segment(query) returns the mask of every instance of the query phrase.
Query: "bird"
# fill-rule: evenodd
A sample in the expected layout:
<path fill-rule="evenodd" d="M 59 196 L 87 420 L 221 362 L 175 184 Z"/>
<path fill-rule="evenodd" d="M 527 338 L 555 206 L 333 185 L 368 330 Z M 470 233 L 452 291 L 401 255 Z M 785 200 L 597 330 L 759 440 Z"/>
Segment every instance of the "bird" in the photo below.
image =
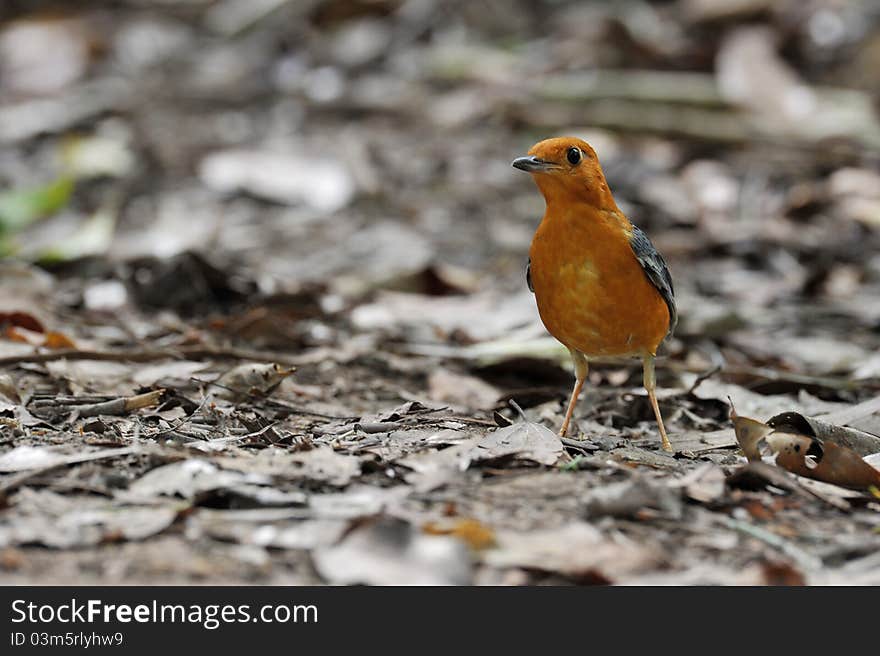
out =
<path fill-rule="evenodd" d="M 659 429 L 664 450 L 673 452 L 655 394 L 655 359 L 658 347 L 675 331 L 677 316 L 672 277 L 666 262 L 643 231 L 631 223 L 616 204 L 594 149 L 586 141 L 573 137 L 555 137 L 537 143 L 523 156 L 513 160 L 512 167 L 530 173 L 546 202 L 546 210 L 531 242 L 525 280 L 535 297 L 540 317 L 548 332 L 569 350 L 575 368 L 575 382 L 559 435 L 565 437 L 588 372 L 588 360 L 602 357 L 640 357 L 643 365 L 643 380 Z"/>

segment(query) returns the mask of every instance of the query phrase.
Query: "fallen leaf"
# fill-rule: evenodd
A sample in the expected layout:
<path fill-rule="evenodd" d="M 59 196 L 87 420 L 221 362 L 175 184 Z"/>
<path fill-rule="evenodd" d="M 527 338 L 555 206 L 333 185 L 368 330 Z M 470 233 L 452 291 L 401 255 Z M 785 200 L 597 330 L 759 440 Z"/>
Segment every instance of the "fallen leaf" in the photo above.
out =
<path fill-rule="evenodd" d="M 626 540 L 615 540 L 604 537 L 600 531 L 593 526 L 584 522 L 570 522 L 563 527 L 526 532 L 499 531 L 496 535 L 498 546 L 483 553 L 482 560 L 491 567 L 502 568 L 516 567 L 560 574 L 572 577 L 583 577 L 592 574 L 612 581 L 630 575 L 647 570 L 658 565 L 662 558 L 660 550 Z"/>
<path fill-rule="evenodd" d="M 673 485 L 682 488 L 689 498 L 699 502 L 708 504 L 720 501 L 726 493 L 726 477 L 724 472 L 719 466 L 712 463 L 706 463 L 675 481 Z"/>
<path fill-rule="evenodd" d="M 4 330 L 4 337 L 10 341 L 33 345 L 35 346 L 39 345 L 39 341 L 36 337 L 32 337 L 28 331 L 9 325 L 7 325 Z"/>
<path fill-rule="evenodd" d="M 0 374 L 0 395 L 10 401 L 16 404 L 21 404 L 21 399 L 20 394 L 15 382 L 9 374 Z"/>
<path fill-rule="evenodd" d="M 730 417 L 733 423 L 737 440 L 744 454 L 749 461 L 761 461 L 761 453 L 759 447 L 759 441 L 774 429 L 764 423 L 754 419 L 739 416 L 736 412 L 731 400 L 730 405 Z"/>
<path fill-rule="evenodd" d="M 0 312 L 0 326 L 6 327 L 10 326 L 23 328 L 30 331 L 38 333 L 44 333 L 45 329 L 41 321 L 32 315 L 25 312 Z"/>
<path fill-rule="evenodd" d="M 294 453 L 272 449 L 264 449 L 256 456 L 249 458 L 237 456 L 216 458 L 215 462 L 227 469 L 245 473 L 282 478 L 286 480 L 299 480 L 303 479 L 343 487 L 361 473 L 361 463 L 359 457 L 337 453 L 330 446 L 321 446 L 310 450 Z"/>
<path fill-rule="evenodd" d="M 291 462 L 299 465 L 299 469 L 295 471 L 296 475 L 312 480 L 322 482 L 341 487 L 347 485 L 350 481 L 361 473 L 361 463 L 358 457 L 336 453 L 331 447 L 319 447 L 312 450 L 294 454 L 290 458 Z"/>
<path fill-rule="evenodd" d="M 61 332 L 50 331 L 46 333 L 43 346 L 50 349 L 77 349 L 75 342 Z"/>
<path fill-rule="evenodd" d="M 398 519 L 380 518 L 355 527 L 338 545 L 313 550 L 312 556 L 317 572 L 330 583 L 349 585 L 362 584 L 375 585 L 469 585 L 472 580 L 472 563 L 467 547 L 458 540 L 449 536 L 426 535 L 406 522 Z"/>
<path fill-rule="evenodd" d="M 880 452 L 880 437 L 852 428 L 831 423 L 827 419 L 810 417 L 794 412 L 788 412 L 772 416 L 766 424 L 778 432 L 793 433 L 816 438 L 824 443 L 833 443 L 843 448 L 851 450 L 860 456 L 864 456 Z M 844 416 L 834 412 L 829 418 Z M 876 400 L 872 400 L 870 407 L 876 408 Z M 856 415 L 848 415 L 855 420 Z"/>
<path fill-rule="evenodd" d="M 590 491 L 583 500 L 583 512 L 588 518 L 607 516 L 636 518 L 645 511 L 676 519 L 682 516 L 682 505 L 680 493 L 666 485 L 655 483 L 642 476 L 635 476 L 629 480 L 596 488 Z"/>
<path fill-rule="evenodd" d="M 0 456 L 0 472 L 13 472 L 46 467 L 61 463 L 64 459 L 64 455 L 51 450 L 47 447 L 38 447 L 23 445 L 14 448 Z"/>
<path fill-rule="evenodd" d="M 396 462 L 414 470 L 405 475 L 405 480 L 421 492 L 426 492 L 446 486 L 463 478 L 464 472 L 470 462 L 470 455 L 482 438 L 475 437 L 459 444 L 436 450 L 426 450 L 397 460 Z"/>
<path fill-rule="evenodd" d="M 44 186 L 31 189 L 16 190 L 0 193 L 0 233 L 18 231 L 35 221 L 56 212 L 67 204 L 73 191 L 73 181 L 69 178 L 61 178 L 56 181 Z"/>
<path fill-rule="evenodd" d="M 495 545 L 495 535 L 493 529 L 474 519 L 467 518 L 456 520 L 450 523 L 442 523 L 430 522 L 421 528 L 425 533 L 431 535 L 449 535 L 460 539 L 472 549 L 477 551 L 489 548 Z"/>
<path fill-rule="evenodd" d="M 218 389 L 217 395 L 221 397 L 236 400 L 242 400 L 252 397 L 259 397 L 268 395 L 278 387 L 284 379 L 294 372 L 295 368 L 285 368 L 280 365 L 272 363 L 245 363 L 231 369 L 222 375 L 213 383 Z"/>
<path fill-rule="evenodd" d="M 245 191 L 261 198 L 280 203 L 293 205 L 303 203 L 321 212 L 333 212 L 346 206 L 353 197 L 356 190 L 353 180 L 345 167 L 333 159 L 290 153 L 249 150 L 228 150 L 210 154 L 201 161 L 198 174 L 208 187 L 224 192 Z"/>
<path fill-rule="evenodd" d="M 779 466 L 798 475 L 853 489 L 865 489 L 880 482 L 880 472 L 865 461 L 859 451 L 880 452 L 880 441 L 875 436 L 848 428 L 834 425 L 792 412 L 784 413 L 774 417 L 765 424 L 756 420 L 738 416 L 731 405 L 731 414 L 738 441 L 750 463 L 762 460 L 760 443 L 763 439 Z M 802 434 L 792 431 L 803 431 L 810 434 Z"/>
<path fill-rule="evenodd" d="M 466 456 L 472 462 L 491 460 L 509 456 L 524 460 L 529 460 L 548 466 L 556 464 L 563 452 L 563 445 L 558 435 L 543 425 L 526 422 L 521 422 L 492 432 L 483 437 Z"/>
<path fill-rule="evenodd" d="M 40 544 L 51 548 L 66 549 L 96 545 L 104 542 L 124 540 L 142 540 L 162 532 L 174 522 L 179 512 L 175 506 L 166 505 L 136 506 L 103 499 L 93 500 L 82 497 L 66 497 L 47 490 L 38 491 L 24 489 L 13 498 L 18 515 L 0 523 L 0 546 L 23 544 Z"/>
<path fill-rule="evenodd" d="M 767 444 L 776 457 L 776 464 L 781 467 L 798 475 L 853 489 L 868 489 L 871 485 L 880 486 L 880 471 L 868 464 L 853 450 L 806 436 L 779 432 L 774 432 L 766 437 Z"/>
<path fill-rule="evenodd" d="M 83 453 L 68 454 L 59 451 L 52 447 L 37 447 L 26 445 L 21 445 L 0 455 L 0 472 L 13 472 L 40 469 L 91 461 L 111 457 L 117 457 L 135 453 L 136 449 L 132 447 L 105 449 Z"/>
<path fill-rule="evenodd" d="M 479 409 L 489 409 L 496 405 L 501 395 L 498 389 L 478 378 L 453 372 L 442 368 L 433 370 L 428 379 L 428 392 L 431 399 L 468 408 Z"/>
<path fill-rule="evenodd" d="M 336 543 L 341 539 L 349 525 L 349 520 L 339 519 L 276 520 L 265 516 L 263 509 L 252 515 L 253 511 L 223 511 L 199 509 L 192 520 L 194 528 L 216 539 L 256 545 L 261 547 L 283 549 L 298 549 L 303 550 L 329 546 Z"/>
<path fill-rule="evenodd" d="M 208 460 L 192 458 L 158 467 L 151 470 L 131 484 L 126 492 L 120 494 L 126 498 L 149 499 L 159 496 L 177 496 L 187 499 L 191 499 L 202 493 L 217 490 L 231 489 L 244 484 L 270 485 L 272 481 L 269 477 L 257 474 L 224 470 Z"/>

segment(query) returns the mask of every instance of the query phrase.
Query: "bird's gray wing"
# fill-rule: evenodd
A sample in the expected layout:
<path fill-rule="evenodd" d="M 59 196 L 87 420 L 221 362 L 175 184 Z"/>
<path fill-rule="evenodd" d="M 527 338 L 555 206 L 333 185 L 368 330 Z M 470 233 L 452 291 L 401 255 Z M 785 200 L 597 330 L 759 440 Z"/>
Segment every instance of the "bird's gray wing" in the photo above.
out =
<path fill-rule="evenodd" d="M 645 233 L 639 228 L 633 225 L 633 233 L 630 242 L 633 252 L 649 280 L 660 293 L 668 308 L 670 317 L 670 322 L 667 337 L 672 334 L 677 323 L 677 311 L 675 302 L 673 282 L 667 264 Z"/>
<path fill-rule="evenodd" d="M 525 270 L 525 274 L 527 285 L 530 291 L 534 294 L 534 288 L 532 282 L 530 270 L 530 257 L 527 262 L 527 265 Z"/>

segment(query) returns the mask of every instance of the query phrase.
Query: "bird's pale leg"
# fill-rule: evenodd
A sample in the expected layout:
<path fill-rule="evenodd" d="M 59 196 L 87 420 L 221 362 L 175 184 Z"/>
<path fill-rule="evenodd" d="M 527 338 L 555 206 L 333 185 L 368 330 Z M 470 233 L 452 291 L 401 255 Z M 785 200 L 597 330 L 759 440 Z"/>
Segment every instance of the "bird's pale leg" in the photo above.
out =
<path fill-rule="evenodd" d="M 588 366 L 586 357 L 578 351 L 569 348 L 575 368 L 576 380 L 559 435 L 563 437 L 566 436 L 569 425 L 582 388 L 588 372 Z"/>
<path fill-rule="evenodd" d="M 662 447 L 665 451 L 672 452 L 673 448 L 668 438 L 655 394 L 655 378 L 654 355 L 646 354 L 643 358 L 643 373 L 644 385 L 647 391 L 660 431 L 662 442 Z"/>

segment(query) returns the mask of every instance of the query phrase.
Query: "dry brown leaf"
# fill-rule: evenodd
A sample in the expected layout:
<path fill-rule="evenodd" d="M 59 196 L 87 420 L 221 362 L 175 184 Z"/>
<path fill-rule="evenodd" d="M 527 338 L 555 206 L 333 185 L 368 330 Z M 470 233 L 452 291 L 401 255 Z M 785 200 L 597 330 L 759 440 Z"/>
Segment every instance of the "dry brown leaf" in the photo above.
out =
<path fill-rule="evenodd" d="M 45 329 L 43 325 L 37 318 L 30 314 L 25 312 L 0 312 L 0 325 L 18 327 L 34 332 L 40 333 L 44 333 Z"/>
<path fill-rule="evenodd" d="M 867 463 L 856 453 L 850 449 L 828 442 L 822 442 L 817 439 L 789 433 L 774 432 L 766 437 L 767 444 L 776 455 L 776 463 L 787 470 L 802 476 L 853 489 L 866 489 L 873 485 L 880 486 L 880 472 Z"/>
<path fill-rule="evenodd" d="M 844 415 L 840 412 L 834 413 L 827 418 L 814 418 L 795 412 L 786 412 L 772 417 L 767 421 L 767 425 L 778 432 L 793 433 L 819 439 L 824 444 L 829 442 L 853 451 L 861 457 L 880 452 L 880 437 L 848 426 L 842 425 L 844 421 L 834 420 L 835 416 L 843 417 L 848 416 L 856 419 L 858 415 Z M 874 402 L 876 399 L 861 405 L 869 409 L 875 408 Z M 864 413 L 869 415 L 874 411 Z M 856 405 L 853 409 L 860 407 Z"/>
<path fill-rule="evenodd" d="M 844 487 L 863 490 L 880 483 L 880 472 L 864 460 L 861 451 L 872 449 L 874 436 L 854 430 L 805 417 L 797 413 L 785 413 L 776 416 L 766 423 L 737 415 L 731 402 L 730 415 L 738 441 L 748 460 L 752 462 L 762 461 L 760 445 L 762 438 L 776 458 L 776 464 L 790 472 L 809 478 Z M 812 433 L 821 432 L 822 437 L 799 434 L 792 429 L 801 429 Z"/>
<path fill-rule="evenodd" d="M 77 347 L 73 341 L 63 333 L 52 331 L 46 333 L 43 346 L 50 349 L 76 349 Z"/>
<path fill-rule="evenodd" d="M 733 423 L 736 437 L 744 454 L 749 461 L 761 461 L 761 454 L 758 445 L 761 439 L 773 430 L 771 427 L 757 420 L 737 415 L 731 400 L 730 417 Z"/>
<path fill-rule="evenodd" d="M 457 519 L 453 524 L 429 522 L 421 528 L 425 533 L 431 535 L 449 535 L 457 538 L 464 542 L 473 550 L 477 551 L 496 546 L 495 533 L 491 528 L 472 518 Z"/>
<path fill-rule="evenodd" d="M 17 327 L 13 325 L 6 325 L 4 331 L 5 338 L 11 341 L 35 345 L 39 345 L 37 341 L 29 335 L 29 331 Z"/>

